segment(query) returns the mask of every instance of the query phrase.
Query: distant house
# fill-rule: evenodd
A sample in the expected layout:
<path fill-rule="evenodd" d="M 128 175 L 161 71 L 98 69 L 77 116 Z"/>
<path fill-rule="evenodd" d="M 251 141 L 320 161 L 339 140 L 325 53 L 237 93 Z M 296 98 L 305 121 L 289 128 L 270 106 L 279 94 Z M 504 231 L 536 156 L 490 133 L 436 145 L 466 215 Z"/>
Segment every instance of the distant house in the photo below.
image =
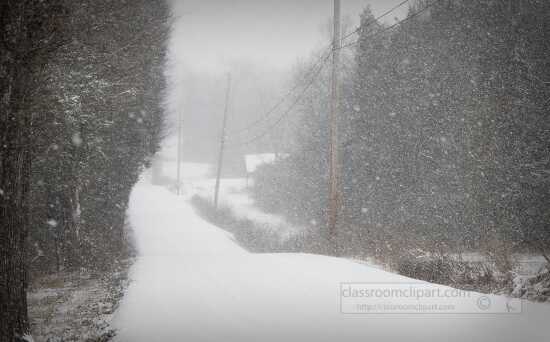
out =
<path fill-rule="evenodd" d="M 259 166 L 266 164 L 273 164 L 276 160 L 288 157 L 288 154 L 274 153 L 263 153 L 261 154 L 248 154 L 244 156 L 245 160 L 246 176 L 246 183 L 248 187 L 249 176 L 256 171 Z"/>

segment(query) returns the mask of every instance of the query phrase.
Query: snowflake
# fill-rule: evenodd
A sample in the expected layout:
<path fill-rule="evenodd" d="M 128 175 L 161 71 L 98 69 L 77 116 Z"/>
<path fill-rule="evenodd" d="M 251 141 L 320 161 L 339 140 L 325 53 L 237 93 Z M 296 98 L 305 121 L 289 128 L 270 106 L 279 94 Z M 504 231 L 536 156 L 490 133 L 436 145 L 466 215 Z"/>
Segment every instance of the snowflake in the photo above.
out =
<path fill-rule="evenodd" d="M 72 137 L 72 143 L 77 147 L 81 145 L 83 141 L 80 135 L 80 133 L 74 133 Z"/>

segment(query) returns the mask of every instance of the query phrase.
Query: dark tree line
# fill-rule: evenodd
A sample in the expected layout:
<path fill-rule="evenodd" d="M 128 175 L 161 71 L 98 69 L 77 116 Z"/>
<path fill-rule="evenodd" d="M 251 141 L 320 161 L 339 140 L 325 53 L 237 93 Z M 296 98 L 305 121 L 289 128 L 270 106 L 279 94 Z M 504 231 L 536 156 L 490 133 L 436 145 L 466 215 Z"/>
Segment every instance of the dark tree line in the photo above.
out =
<path fill-rule="evenodd" d="M 550 4 L 545 1 L 530 0 L 512 1 L 481 0 L 443 1 L 436 2 L 430 9 L 390 30 L 377 23 L 368 9 L 361 16 L 362 27 L 354 53 L 356 60 L 343 66 L 348 71 L 343 87 L 343 111 L 340 124 L 342 135 L 342 211 L 339 224 L 339 253 L 358 255 L 397 254 L 406 257 L 415 250 L 446 253 L 455 251 L 484 250 L 504 269 L 509 268 L 511 252 L 523 250 L 548 254 L 550 239 L 550 82 Z M 311 111 L 302 111 L 303 124 L 296 148 L 288 159 L 272 166 L 266 166 L 256 175 L 255 195 L 260 204 L 306 222 L 313 220 L 323 227 L 326 217 L 326 195 L 328 187 L 326 157 L 326 105 L 317 100 Z M 431 2 L 419 1 L 409 10 L 412 15 Z"/>
<path fill-rule="evenodd" d="M 0 30 L 0 74 L 1 104 L 0 123 L 1 134 L 0 157 L 0 296 L 0 341 L 12 341 L 24 335 L 28 330 L 26 300 L 25 245 L 28 229 L 29 196 L 31 165 L 31 127 L 33 107 L 32 99 L 40 87 L 37 80 L 60 39 L 61 23 L 63 12 L 60 2 L 22 1 L 3 1 L 0 6 L 1 25 Z"/>
<path fill-rule="evenodd" d="M 150 157 L 158 148 L 163 126 L 161 104 L 163 50 L 167 27 L 167 8 L 163 0 L 115 1 L 59 1 L 7 1 L 1 3 L 0 78 L 1 89 L 0 204 L 0 341 L 12 341 L 25 335 L 28 331 L 25 294 L 29 269 L 32 275 L 82 269 L 102 270 L 109 267 L 128 254 L 128 239 L 124 222 L 130 191 Z"/>

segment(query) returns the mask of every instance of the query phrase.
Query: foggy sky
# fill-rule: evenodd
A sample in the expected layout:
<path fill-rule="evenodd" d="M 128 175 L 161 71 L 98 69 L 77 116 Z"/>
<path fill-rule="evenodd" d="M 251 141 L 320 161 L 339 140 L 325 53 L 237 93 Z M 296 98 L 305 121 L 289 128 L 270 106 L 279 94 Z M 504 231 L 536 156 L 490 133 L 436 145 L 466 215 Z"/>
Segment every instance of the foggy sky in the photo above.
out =
<path fill-rule="evenodd" d="M 175 3 L 176 22 L 170 47 L 172 55 L 178 62 L 187 64 L 195 70 L 215 70 L 222 71 L 237 61 L 244 60 L 271 68 L 286 68 L 302 56 L 307 55 L 313 48 L 326 44 L 329 38 L 326 29 L 332 14 L 332 0 L 182 0 Z M 375 15 L 380 15 L 402 0 L 342 0 L 343 17 L 355 27 L 359 21 L 359 14 L 369 4 Z M 394 17 L 403 17 L 406 13 L 406 5 L 384 18 L 388 22 L 392 22 Z"/>
<path fill-rule="evenodd" d="M 178 112 L 184 114 L 184 159 L 215 160 L 219 137 L 225 85 L 225 73 L 231 72 L 234 80 L 228 125 L 229 129 L 243 127 L 264 114 L 290 87 L 289 81 L 292 77 L 292 70 L 299 61 L 304 61 L 311 57 L 312 53 L 328 46 L 331 39 L 330 34 L 333 0 L 172 0 L 173 15 L 171 36 L 168 45 L 168 63 L 165 71 L 168 83 L 167 95 L 168 133 L 175 133 Z M 375 15 L 380 15 L 397 4 L 402 0 L 342 0 L 343 30 L 351 31 L 358 25 L 360 12 L 369 4 Z M 407 5 L 385 17 L 385 22 L 393 22 L 395 17 L 402 18 L 406 15 Z M 347 42 L 354 40 L 353 35 Z"/>

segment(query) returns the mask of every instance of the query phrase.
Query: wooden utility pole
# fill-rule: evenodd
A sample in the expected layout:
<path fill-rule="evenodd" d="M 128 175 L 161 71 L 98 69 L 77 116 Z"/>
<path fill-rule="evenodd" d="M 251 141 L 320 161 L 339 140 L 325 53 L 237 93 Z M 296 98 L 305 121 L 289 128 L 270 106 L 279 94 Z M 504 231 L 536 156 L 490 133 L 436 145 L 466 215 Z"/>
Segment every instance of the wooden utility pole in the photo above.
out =
<path fill-rule="evenodd" d="M 339 167 L 338 144 L 338 123 L 337 118 L 339 114 L 339 89 L 339 78 L 341 39 L 341 0 L 334 0 L 333 25 L 332 62 L 331 88 L 330 109 L 330 115 L 329 122 L 330 126 L 329 159 L 329 192 L 328 215 L 328 231 L 330 240 L 334 249 L 336 246 L 336 226 L 340 199 L 339 188 Z"/>
<path fill-rule="evenodd" d="M 226 91 L 224 112 L 220 142 L 220 146 L 218 159 L 216 181 L 215 187 L 214 202 L 215 207 L 217 210 L 218 204 L 219 190 L 221 173 L 222 169 L 224 148 L 226 136 L 226 127 L 228 112 L 230 91 L 231 85 L 231 76 L 229 73 L 227 76 L 227 86 Z"/>
<path fill-rule="evenodd" d="M 178 126 L 177 159 L 177 194 L 180 195 L 181 189 L 181 163 L 182 147 L 182 143 L 183 131 L 182 133 L 183 125 L 183 112 L 181 109 L 178 114 Z"/>

